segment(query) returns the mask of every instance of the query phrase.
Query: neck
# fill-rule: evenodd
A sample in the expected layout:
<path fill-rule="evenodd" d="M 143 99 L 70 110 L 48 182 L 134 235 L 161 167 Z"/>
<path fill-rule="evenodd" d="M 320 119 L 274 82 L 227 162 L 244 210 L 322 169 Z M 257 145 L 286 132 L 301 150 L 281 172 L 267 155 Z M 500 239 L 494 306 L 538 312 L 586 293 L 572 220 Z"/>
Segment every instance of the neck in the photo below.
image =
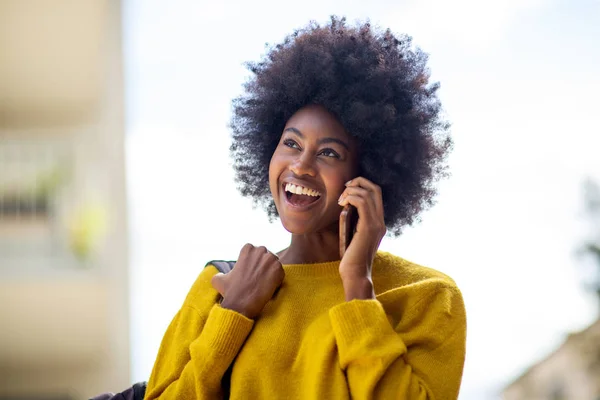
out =
<path fill-rule="evenodd" d="M 338 223 L 336 222 L 335 227 L 331 227 L 323 231 L 306 234 L 292 234 L 290 246 L 286 249 L 278 253 L 280 260 L 283 264 L 306 264 L 327 262 L 340 260 L 339 251 L 339 238 Z"/>

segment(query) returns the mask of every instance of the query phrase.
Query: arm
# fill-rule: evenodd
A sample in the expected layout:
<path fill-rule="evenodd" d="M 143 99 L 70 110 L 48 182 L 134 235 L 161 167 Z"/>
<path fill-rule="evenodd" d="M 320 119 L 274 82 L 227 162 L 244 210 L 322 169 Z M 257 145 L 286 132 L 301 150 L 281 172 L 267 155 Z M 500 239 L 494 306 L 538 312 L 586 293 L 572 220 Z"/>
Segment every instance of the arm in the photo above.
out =
<path fill-rule="evenodd" d="M 355 234 L 341 260 L 339 270 L 347 302 L 330 309 L 330 317 L 337 343 L 340 365 L 346 374 L 352 398 L 361 399 L 383 398 L 420 399 L 456 399 L 460 385 L 465 353 L 466 319 L 462 297 L 456 285 L 449 279 L 427 279 L 410 287 L 398 288 L 380 297 L 381 302 L 385 297 L 385 305 L 376 299 L 372 279 L 372 272 L 374 256 L 386 231 L 381 187 L 362 177 L 358 177 L 346 183 L 346 188 L 340 197 L 339 203 L 342 207 L 351 204 L 357 208 L 359 217 Z M 403 298 L 417 300 L 410 305 L 404 303 Z M 412 296 L 404 296 L 413 290 Z"/>
<path fill-rule="evenodd" d="M 190 291 L 182 307 L 171 323 L 164 336 L 146 391 L 146 399 L 175 399 L 184 398 L 207 399 L 219 399 L 223 397 L 221 379 L 242 346 L 253 326 L 253 321 L 236 312 L 222 308 L 217 303 L 220 294 L 211 286 L 211 279 L 218 271 L 213 267 L 207 267 L 202 272 Z"/>
<path fill-rule="evenodd" d="M 337 342 L 340 366 L 345 370 L 351 397 L 355 399 L 428 399 L 444 400 L 457 398 L 461 380 L 465 354 L 466 319 L 462 297 L 457 287 L 437 286 L 409 309 L 402 311 L 401 302 L 394 301 L 394 294 L 386 293 L 385 307 L 377 300 L 355 300 L 338 305 L 330 310 L 330 317 Z"/>
<path fill-rule="evenodd" d="M 223 397 L 221 382 L 224 375 L 243 345 L 253 326 L 255 317 L 259 315 L 263 308 L 283 281 L 285 274 L 277 256 L 270 252 L 265 247 L 246 244 L 240 252 L 235 268 L 227 274 L 217 274 L 217 269 L 212 266 L 204 269 L 189 293 L 182 308 L 169 327 L 163 340 L 147 389 L 146 399 L 218 399 Z M 216 304 L 222 295 L 222 304 Z"/>

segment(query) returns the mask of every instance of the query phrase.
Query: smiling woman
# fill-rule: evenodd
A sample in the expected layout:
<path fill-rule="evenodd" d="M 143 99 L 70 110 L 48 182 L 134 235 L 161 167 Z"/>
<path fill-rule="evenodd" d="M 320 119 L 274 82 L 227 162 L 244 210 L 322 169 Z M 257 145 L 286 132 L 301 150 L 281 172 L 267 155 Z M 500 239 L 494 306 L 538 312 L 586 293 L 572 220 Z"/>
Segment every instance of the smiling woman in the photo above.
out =
<path fill-rule="evenodd" d="M 353 27 L 334 17 L 326 27 L 312 24 L 272 48 L 261 62 L 248 65 L 255 76 L 246 84 L 246 94 L 234 101 L 232 154 L 240 191 L 264 207 L 271 218 L 278 216 L 291 237 L 290 246 L 276 253 L 247 243 L 235 263 L 211 262 L 203 270 L 165 334 L 148 385 L 146 399 L 294 398 L 301 399 L 454 399 L 458 396 L 465 354 L 466 320 L 462 296 L 451 277 L 377 249 L 386 232 L 397 235 L 433 202 L 435 180 L 445 175 L 445 158 L 451 144 L 436 95 L 438 84 L 429 84 L 425 53 L 412 49 L 410 38 L 376 30 L 367 23 Z M 359 217 L 351 241 L 340 255 L 340 217 L 343 206 L 354 206 Z"/>

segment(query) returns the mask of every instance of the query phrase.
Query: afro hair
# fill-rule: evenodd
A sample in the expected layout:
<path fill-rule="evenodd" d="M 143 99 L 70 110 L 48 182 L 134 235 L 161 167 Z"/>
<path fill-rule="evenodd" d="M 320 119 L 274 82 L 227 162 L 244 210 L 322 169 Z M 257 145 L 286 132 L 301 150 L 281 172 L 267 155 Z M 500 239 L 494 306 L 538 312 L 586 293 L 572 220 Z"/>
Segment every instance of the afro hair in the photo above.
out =
<path fill-rule="evenodd" d="M 282 43 L 269 47 L 260 61 L 247 63 L 251 76 L 244 86 L 245 92 L 233 101 L 231 154 L 238 188 L 243 196 L 251 197 L 256 205 L 264 208 L 271 219 L 278 215 L 269 190 L 269 163 L 287 121 L 299 109 L 310 104 L 321 105 L 338 118 L 347 132 L 358 141 L 360 175 L 379 185 L 382 190 L 385 223 L 390 234 L 399 235 L 403 227 L 418 221 L 420 213 L 434 204 L 437 180 L 447 175 L 446 158 L 452 146 L 448 123 L 441 117 L 441 105 L 437 95 L 439 84 L 429 82 L 430 75 L 427 66 L 427 54 L 412 46 L 412 39 L 406 35 L 394 35 L 389 29 L 384 31 L 374 27 L 368 22 L 348 26 L 346 19 L 333 16 L 327 25 L 322 26 L 314 22 L 286 37 Z"/>

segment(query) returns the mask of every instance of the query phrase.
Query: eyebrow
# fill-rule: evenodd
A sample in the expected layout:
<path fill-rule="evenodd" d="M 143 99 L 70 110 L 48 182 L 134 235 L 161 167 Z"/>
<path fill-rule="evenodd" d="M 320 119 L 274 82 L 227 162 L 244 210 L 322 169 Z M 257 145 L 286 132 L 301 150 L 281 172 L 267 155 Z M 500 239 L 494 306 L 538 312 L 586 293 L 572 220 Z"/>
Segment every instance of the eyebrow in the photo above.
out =
<path fill-rule="evenodd" d="M 349 145 L 344 141 L 340 139 L 331 137 L 327 137 L 319 140 L 319 144 L 337 143 L 338 144 L 342 146 L 347 150 L 350 151 Z M 302 138 L 306 137 L 302 133 L 301 131 L 296 128 L 292 127 L 289 127 L 284 130 L 284 132 L 288 131 L 292 132 L 301 138 Z"/>

